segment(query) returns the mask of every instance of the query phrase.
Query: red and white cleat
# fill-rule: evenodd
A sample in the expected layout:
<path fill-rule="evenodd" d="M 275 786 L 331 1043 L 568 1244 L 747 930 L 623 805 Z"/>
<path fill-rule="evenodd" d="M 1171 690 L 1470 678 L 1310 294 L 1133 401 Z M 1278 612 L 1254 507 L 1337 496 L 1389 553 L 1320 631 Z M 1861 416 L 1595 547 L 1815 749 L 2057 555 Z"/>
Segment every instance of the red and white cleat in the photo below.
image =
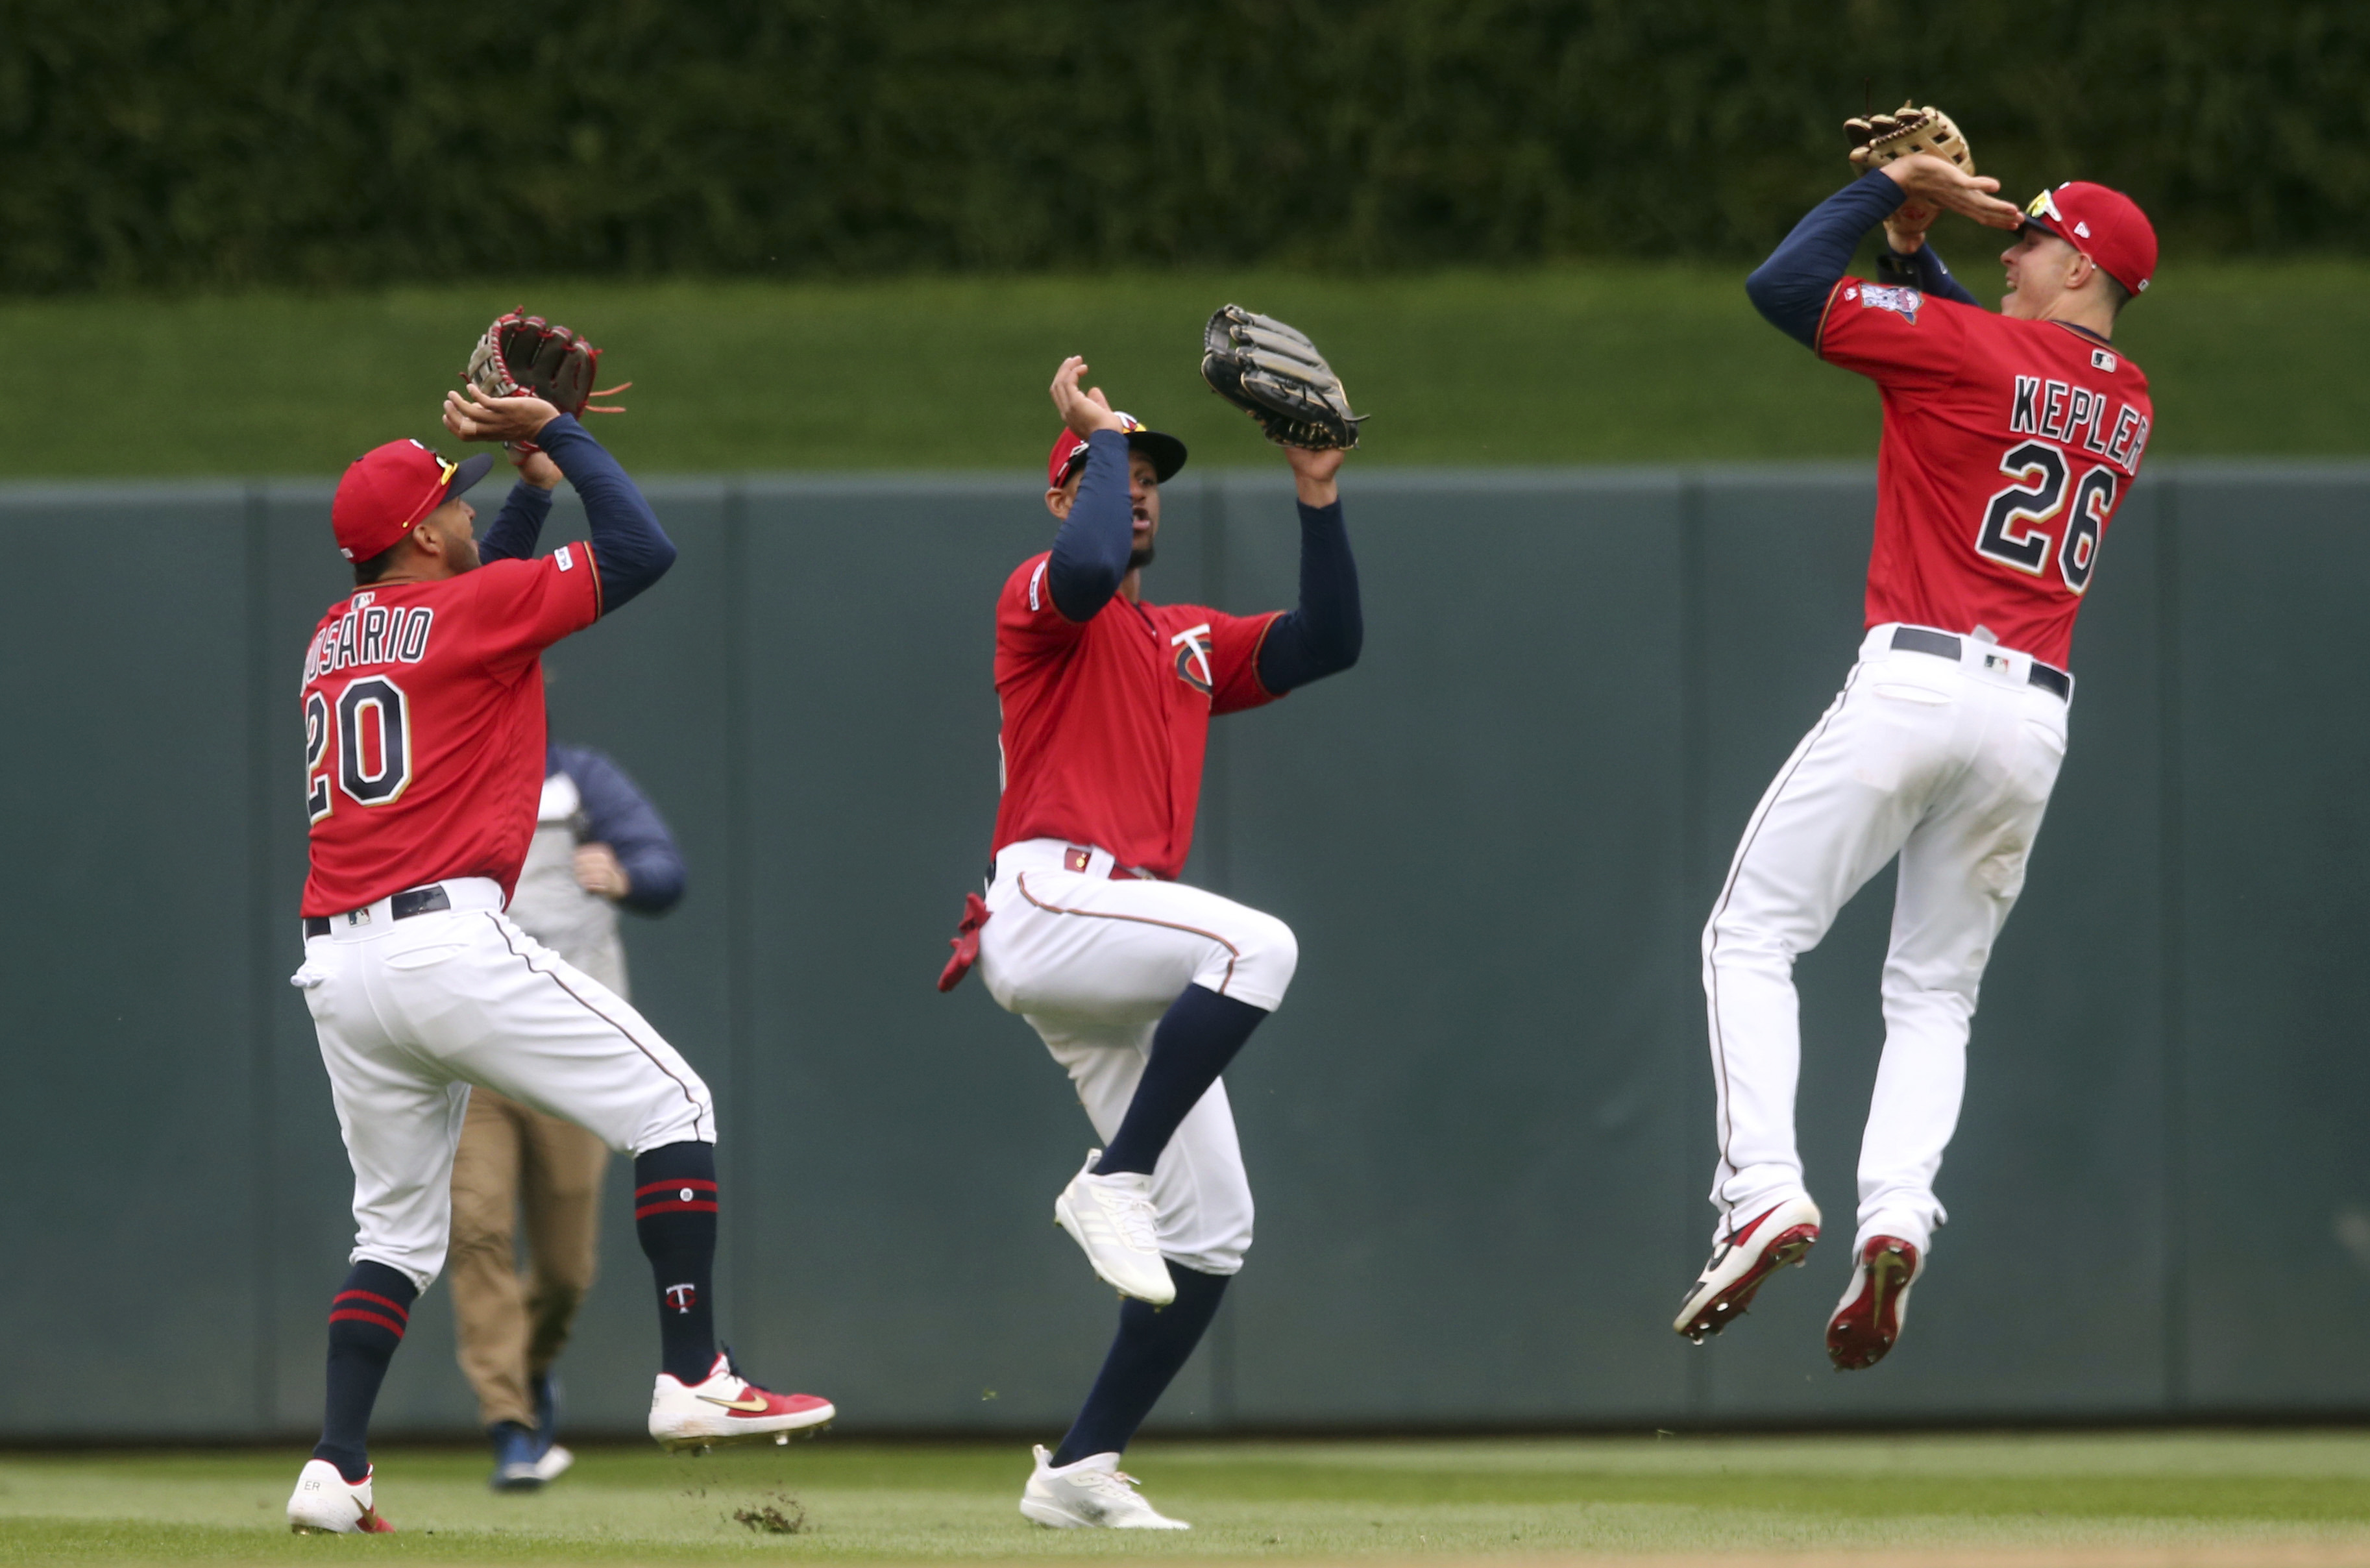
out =
<path fill-rule="evenodd" d="M 1805 1195 L 1783 1201 L 1721 1237 L 1674 1323 L 1674 1332 L 1698 1343 L 1745 1312 L 1764 1281 L 1779 1267 L 1801 1264 L 1819 1238 L 1821 1218 L 1817 1206 Z"/>
<path fill-rule="evenodd" d="M 1826 1329 L 1827 1352 L 1838 1371 L 1868 1368 L 1882 1359 L 1899 1338 L 1908 1292 L 1922 1271 L 1923 1258 L 1918 1247 L 1893 1236 L 1877 1235 L 1862 1246 L 1852 1279 Z"/>
<path fill-rule="evenodd" d="M 668 1373 L 658 1374 L 648 1425 L 650 1436 L 671 1451 L 771 1439 L 785 1444 L 792 1433 L 812 1433 L 834 1420 L 836 1408 L 827 1400 L 806 1394 L 776 1394 L 747 1382 L 733 1368 L 729 1351 L 718 1355 L 707 1379 L 687 1386 Z"/>
<path fill-rule="evenodd" d="M 334 1463 L 315 1458 L 305 1465 L 286 1509 L 292 1533 L 394 1533 L 394 1527 L 374 1512 L 372 1472 L 357 1483 L 346 1482 Z"/>

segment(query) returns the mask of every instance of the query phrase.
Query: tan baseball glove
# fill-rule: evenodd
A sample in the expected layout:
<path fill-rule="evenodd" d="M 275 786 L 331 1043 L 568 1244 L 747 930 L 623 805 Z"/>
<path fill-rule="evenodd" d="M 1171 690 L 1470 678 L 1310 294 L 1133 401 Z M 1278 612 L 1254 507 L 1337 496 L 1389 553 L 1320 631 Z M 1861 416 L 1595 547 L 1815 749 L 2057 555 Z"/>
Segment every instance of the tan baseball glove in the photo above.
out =
<path fill-rule="evenodd" d="M 1971 176 L 1978 172 L 1964 134 L 1947 113 L 1931 105 L 1920 108 L 1908 101 L 1893 113 L 1847 120 L 1843 126 L 1852 144 L 1848 156 L 1856 169 L 1871 170 L 1910 154 L 1924 153 L 1942 157 Z M 1939 213 L 1938 209 L 1916 203 L 1904 203 L 1887 225 L 1902 235 L 1923 233 Z"/>

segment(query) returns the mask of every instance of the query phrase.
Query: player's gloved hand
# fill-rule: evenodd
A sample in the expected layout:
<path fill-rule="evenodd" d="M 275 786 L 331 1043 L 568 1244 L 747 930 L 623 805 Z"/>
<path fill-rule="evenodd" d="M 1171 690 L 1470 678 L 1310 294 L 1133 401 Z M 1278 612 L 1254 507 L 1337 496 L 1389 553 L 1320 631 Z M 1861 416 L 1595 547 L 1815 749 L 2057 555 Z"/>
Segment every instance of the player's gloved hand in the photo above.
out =
<path fill-rule="evenodd" d="M 1084 439 L 1098 430 L 1126 431 L 1126 422 L 1114 410 L 1100 388 L 1086 389 L 1082 380 L 1089 368 L 1081 355 L 1066 357 L 1057 371 L 1050 390 L 1053 400 L 1064 423 Z"/>
<path fill-rule="evenodd" d="M 595 842 L 580 845 L 574 854 L 574 870 L 580 885 L 589 894 L 613 900 L 623 899 L 631 890 L 631 878 L 608 844 Z"/>
<path fill-rule="evenodd" d="M 448 431 L 466 442 L 528 442 L 560 413 L 553 404 L 531 396 L 490 398 L 472 385 L 445 394 L 442 419 Z"/>

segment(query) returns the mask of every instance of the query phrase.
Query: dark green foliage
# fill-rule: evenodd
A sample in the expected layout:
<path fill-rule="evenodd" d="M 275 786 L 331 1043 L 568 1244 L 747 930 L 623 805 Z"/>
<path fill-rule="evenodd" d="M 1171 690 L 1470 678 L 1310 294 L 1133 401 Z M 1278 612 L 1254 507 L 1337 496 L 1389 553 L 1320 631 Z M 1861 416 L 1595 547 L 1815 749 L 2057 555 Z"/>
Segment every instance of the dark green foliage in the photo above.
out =
<path fill-rule="evenodd" d="M 1868 0 L 610 0 L 538 8 L 398 0 L 0 0 L 0 289 L 349 282 L 512 272 L 782 274 L 1267 261 L 1350 269 L 1602 254 L 1739 256 L 1764 248 L 1845 173 L 1839 120 L 1910 96 L 1948 105 L 2012 197 L 2078 174 L 2130 189 L 2178 245 L 2230 251 L 2355 248 L 2370 238 L 2370 6 L 2307 0 L 2023 0 L 1923 10 Z"/>

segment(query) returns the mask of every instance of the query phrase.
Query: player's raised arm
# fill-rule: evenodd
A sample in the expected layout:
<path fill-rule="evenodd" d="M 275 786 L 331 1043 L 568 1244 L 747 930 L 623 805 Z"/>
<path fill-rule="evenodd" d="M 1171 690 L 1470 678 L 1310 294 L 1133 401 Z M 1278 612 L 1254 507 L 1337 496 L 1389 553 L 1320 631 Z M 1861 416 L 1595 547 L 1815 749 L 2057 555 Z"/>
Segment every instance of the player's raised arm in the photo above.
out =
<path fill-rule="evenodd" d="M 538 449 L 512 450 L 510 456 L 520 475 L 498 515 L 479 540 L 479 556 L 483 561 L 532 558 L 549 511 L 552 493 L 563 477 L 556 464 Z"/>
<path fill-rule="evenodd" d="M 530 442 L 549 455 L 584 502 L 595 568 L 601 584 L 603 614 L 612 613 L 655 582 L 673 563 L 677 552 L 639 490 L 612 455 L 574 419 L 540 398 L 528 397 L 489 398 L 474 386 L 446 394 L 443 420 L 448 429 L 466 441 Z"/>
<path fill-rule="evenodd" d="M 1771 323 L 1815 351 L 1819 322 L 1830 293 L 1848 270 L 1860 238 L 1911 200 L 1967 214 L 1990 226 L 2014 228 L 2022 216 L 2016 207 L 1988 193 L 1997 189 L 1996 179 L 1965 175 L 1942 158 L 1916 154 L 1870 172 L 1825 200 L 1802 219 L 1747 281 L 1747 295 Z"/>
<path fill-rule="evenodd" d="M 1054 541 L 1047 569 L 1047 584 L 1056 608 L 1066 620 L 1081 624 L 1093 618 L 1118 591 L 1129 570 L 1133 529 L 1126 419 L 1112 409 L 1101 390 L 1082 386 L 1087 367 L 1081 355 L 1064 360 L 1051 386 L 1052 399 L 1065 424 L 1087 443 L 1087 454 L 1075 497 Z"/>
<path fill-rule="evenodd" d="M 1258 674 L 1261 686 L 1278 695 L 1353 666 L 1363 643 L 1362 605 L 1355 561 L 1349 543 L 1335 477 L 1347 453 L 1343 450 L 1285 449 L 1294 473 L 1302 535 L 1298 606 L 1274 620 L 1259 647 Z"/>

